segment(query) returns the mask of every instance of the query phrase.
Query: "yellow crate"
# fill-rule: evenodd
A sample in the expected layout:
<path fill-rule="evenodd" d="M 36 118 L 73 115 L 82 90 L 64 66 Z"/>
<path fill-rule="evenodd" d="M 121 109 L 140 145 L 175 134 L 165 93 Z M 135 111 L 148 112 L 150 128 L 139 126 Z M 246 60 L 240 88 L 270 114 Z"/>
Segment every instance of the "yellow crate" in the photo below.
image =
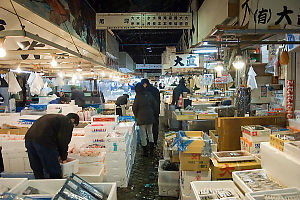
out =
<path fill-rule="evenodd" d="M 176 114 L 176 119 L 180 121 L 191 120 L 197 120 L 197 115 L 180 115 Z"/>
<path fill-rule="evenodd" d="M 198 114 L 197 117 L 198 120 L 213 119 L 217 118 L 218 116 L 218 114 Z"/>

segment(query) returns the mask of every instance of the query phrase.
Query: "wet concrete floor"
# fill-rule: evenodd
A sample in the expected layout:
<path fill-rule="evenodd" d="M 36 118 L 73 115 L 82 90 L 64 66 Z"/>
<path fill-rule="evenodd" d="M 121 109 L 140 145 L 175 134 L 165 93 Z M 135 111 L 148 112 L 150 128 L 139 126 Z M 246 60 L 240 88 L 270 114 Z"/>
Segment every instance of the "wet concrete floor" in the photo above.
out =
<path fill-rule="evenodd" d="M 142 152 L 141 145 L 137 150 L 134 164 L 131 173 L 128 188 L 118 188 L 118 200 L 141 200 L 145 199 L 150 200 L 176 200 L 179 198 L 169 197 L 163 197 L 159 196 L 158 181 L 158 166 L 159 160 L 163 159 L 163 144 L 164 132 L 165 131 L 161 130 L 159 135 L 158 144 L 155 150 L 153 157 L 143 157 Z"/>

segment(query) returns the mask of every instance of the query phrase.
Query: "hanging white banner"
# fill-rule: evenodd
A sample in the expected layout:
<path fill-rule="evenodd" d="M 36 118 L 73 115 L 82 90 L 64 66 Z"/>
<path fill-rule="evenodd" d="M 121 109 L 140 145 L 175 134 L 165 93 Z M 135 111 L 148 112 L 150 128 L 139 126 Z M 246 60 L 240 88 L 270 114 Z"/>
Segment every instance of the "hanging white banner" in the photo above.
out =
<path fill-rule="evenodd" d="M 192 13 L 96 13 L 96 28 L 99 29 L 192 29 Z"/>
<path fill-rule="evenodd" d="M 171 67 L 176 68 L 190 68 L 199 67 L 199 54 L 177 54 L 175 55 L 171 55 L 170 58 L 171 63 Z"/>

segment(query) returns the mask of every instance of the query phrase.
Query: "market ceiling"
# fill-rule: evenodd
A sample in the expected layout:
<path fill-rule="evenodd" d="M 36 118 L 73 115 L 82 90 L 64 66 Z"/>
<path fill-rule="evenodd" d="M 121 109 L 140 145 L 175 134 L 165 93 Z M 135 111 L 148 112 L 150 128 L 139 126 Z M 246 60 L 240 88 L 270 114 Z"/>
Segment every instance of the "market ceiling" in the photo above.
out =
<path fill-rule="evenodd" d="M 181 30 L 174 30 L 168 29 L 166 30 L 115 30 L 113 31 L 120 43 L 120 51 L 124 51 L 128 53 L 137 64 L 143 64 L 144 62 L 147 64 L 161 64 L 161 55 L 165 49 L 166 46 L 175 46 L 179 41 L 183 31 Z M 117 13 L 140 12 L 187 12 L 189 6 L 192 0 L 122 0 L 124 1 L 116 0 L 87 0 L 95 10 L 96 12 L 101 13 Z M 203 0 L 199 0 L 198 6 L 202 4 Z"/>

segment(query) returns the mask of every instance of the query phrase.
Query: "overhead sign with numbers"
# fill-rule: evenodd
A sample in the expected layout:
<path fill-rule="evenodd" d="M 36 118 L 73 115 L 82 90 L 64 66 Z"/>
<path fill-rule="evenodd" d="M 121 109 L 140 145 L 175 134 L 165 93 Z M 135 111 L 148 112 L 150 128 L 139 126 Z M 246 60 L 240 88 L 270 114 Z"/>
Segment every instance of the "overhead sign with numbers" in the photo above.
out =
<path fill-rule="evenodd" d="M 177 54 L 175 55 L 171 55 L 170 58 L 171 63 L 171 67 L 176 68 L 190 68 L 199 67 L 199 54 Z"/>
<path fill-rule="evenodd" d="M 96 28 L 99 29 L 192 29 L 192 13 L 96 13 Z"/>

